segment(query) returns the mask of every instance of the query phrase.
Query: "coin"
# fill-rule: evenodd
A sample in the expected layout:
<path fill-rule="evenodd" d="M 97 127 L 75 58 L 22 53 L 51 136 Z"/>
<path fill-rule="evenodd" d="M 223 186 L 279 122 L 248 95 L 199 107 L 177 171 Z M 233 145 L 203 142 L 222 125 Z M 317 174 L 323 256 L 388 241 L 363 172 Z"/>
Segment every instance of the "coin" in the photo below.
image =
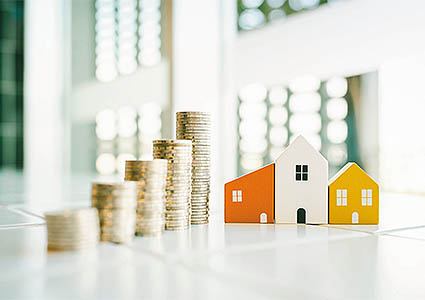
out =
<path fill-rule="evenodd" d="M 155 158 L 167 159 L 168 163 L 165 193 L 166 197 L 165 204 L 165 229 L 170 230 L 182 230 L 187 229 L 190 218 L 190 197 L 192 169 L 191 165 L 192 159 L 192 143 L 188 140 L 157 140 L 153 142 L 153 154 Z"/>
<path fill-rule="evenodd" d="M 101 241 L 106 241 L 118 243 L 127 243 L 132 241 L 135 232 L 136 212 L 138 194 L 140 186 L 137 182 L 125 181 L 127 182 L 111 183 L 92 183 L 92 206 L 98 209 L 100 229 L 100 237 Z"/>
<path fill-rule="evenodd" d="M 196 218 L 202 218 L 202 222 L 208 221 L 210 181 L 210 166 L 211 162 L 210 157 L 211 151 L 210 147 L 211 143 L 211 135 L 210 131 L 211 125 L 211 118 L 209 113 L 203 112 L 176 112 L 176 134 L 177 138 L 184 139 L 192 141 L 192 166 L 191 189 L 191 224 L 198 224 L 200 221 Z"/>
<path fill-rule="evenodd" d="M 80 209 L 65 210 L 49 212 L 45 214 L 47 230 L 48 249 L 61 251 L 78 250 L 90 249 L 96 247 L 99 241 L 99 228 L 98 215 L 96 210 L 91 208 L 84 208 Z"/>
<path fill-rule="evenodd" d="M 150 160 L 146 160 L 126 161 L 125 180 L 134 180 L 138 182 L 141 187 L 138 192 L 136 228 L 136 235 L 141 236 L 161 235 L 164 230 L 165 218 L 165 204 L 168 170 L 168 159 L 156 159 Z M 162 149 L 163 142 L 158 142 L 158 148 Z M 173 141 L 172 145 L 181 144 L 177 141 Z M 182 148 L 186 150 L 187 145 Z M 179 145 L 177 149 L 181 148 Z"/>

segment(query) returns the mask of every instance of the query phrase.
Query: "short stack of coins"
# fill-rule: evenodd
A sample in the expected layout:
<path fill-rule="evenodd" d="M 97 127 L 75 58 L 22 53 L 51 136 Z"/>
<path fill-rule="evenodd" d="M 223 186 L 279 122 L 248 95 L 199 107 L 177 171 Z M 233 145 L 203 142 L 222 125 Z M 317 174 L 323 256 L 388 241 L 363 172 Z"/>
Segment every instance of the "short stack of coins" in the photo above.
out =
<path fill-rule="evenodd" d="M 210 131 L 211 125 L 211 118 L 209 113 L 201 112 L 177 112 L 176 117 L 176 135 L 178 139 L 192 140 L 192 183 L 191 206 L 191 224 L 207 224 L 209 217 L 209 205 L 210 183 L 210 157 L 211 135 Z"/>
<path fill-rule="evenodd" d="M 166 191 L 165 230 L 184 230 L 189 228 L 190 224 L 190 208 L 191 186 L 191 159 L 192 145 L 191 141 L 183 140 L 155 140 L 153 143 L 153 154 L 154 158 L 167 159 L 168 163 Z"/>
<path fill-rule="evenodd" d="M 155 160 L 146 161 L 138 160 L 126 161 L 125 170 L 125 181 L 137 181 L 139 184 L 137 208 L 136 235 L 143 236 L 155 236 L 163 233 L 165 224 L 165 193 L 167 174 L 167 169 L 168 161 L 164 159 L 153 159 Z"/>
<path fill-rule="evenodd" d="M 120 183 L 92 183 L 92 206 L 98 209 L 100 228 L 100 240 L 118 243 L 127 243 L 131 242 L 135 234 L 136 216 L 136 209 L 138 193 L 138 186 L 137 182 L 124 182 Z"/>
<path fill-rule="evenodd" d="M 45 214 L 48 238 L 48 249 L 51 250 L 62 251 L 79 250 L 83 250 L 95 248 L 99 242 L 99 222 L 97 209 L 91 208 L 84 208 L 82 209 L 74 209 L 50 212 Z"/>

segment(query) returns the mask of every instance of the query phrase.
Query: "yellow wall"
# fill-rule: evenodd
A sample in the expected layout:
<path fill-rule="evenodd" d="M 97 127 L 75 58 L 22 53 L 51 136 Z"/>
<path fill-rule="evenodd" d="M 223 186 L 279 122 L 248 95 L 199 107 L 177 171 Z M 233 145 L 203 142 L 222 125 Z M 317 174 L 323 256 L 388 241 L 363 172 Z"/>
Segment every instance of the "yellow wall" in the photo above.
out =
<path fill-rule="evenodd" d="M 332 183 L 329 186 L 329 224 L 352 224 L 352 216 L 353 212 L 358 212 L 359 216 L 359 220 L 358 224 L 379 224 L 379 187 L 360 167 L 354 164 L 350 167 Z M 347 189 L 347 206 L 337 206 L 337 189 Z M 372 189 L 372 206 L 362 206 L 362 189 Z"/>

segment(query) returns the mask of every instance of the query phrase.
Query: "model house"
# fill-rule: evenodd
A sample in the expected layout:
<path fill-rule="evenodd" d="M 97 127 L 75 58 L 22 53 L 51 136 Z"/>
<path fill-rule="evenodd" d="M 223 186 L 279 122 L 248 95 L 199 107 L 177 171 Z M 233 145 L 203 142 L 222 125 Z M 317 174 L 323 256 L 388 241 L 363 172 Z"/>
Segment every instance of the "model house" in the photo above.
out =
<path fill-rule="evenodd" d="M 379 185 L 355 163 L 347 163 L 329 182 L 329 224 L 379 224 Z"/>
<path fill-rule="evenodd" d="M 303 136 L 298 136 L 281 154 L 275 161 L 275 217 L 276 223 L 299 223 L 326 224 L 328 221 L 328 198 L 327 194 L 328 162 Z"/>
<path fill-rule="evenodd" d="M 274 185 L 275 167 L 274 163 L 247 174 L 225 184 L 225 223 L 274 223 L 274 201 L 275 189 Z"/>
<path fill-rule="evenodd" d="M 370 177 L 355 163 L 349 163 L 343 168 L 328 182 L 328 161 L 302 136 L 298 136 L 281 154 L 274 163 L 240 177 L 225 184 L 225 223 L 281 223 L 294 224 L 298 223 L 319 224 L 379 224 L 379 185 Z"/>

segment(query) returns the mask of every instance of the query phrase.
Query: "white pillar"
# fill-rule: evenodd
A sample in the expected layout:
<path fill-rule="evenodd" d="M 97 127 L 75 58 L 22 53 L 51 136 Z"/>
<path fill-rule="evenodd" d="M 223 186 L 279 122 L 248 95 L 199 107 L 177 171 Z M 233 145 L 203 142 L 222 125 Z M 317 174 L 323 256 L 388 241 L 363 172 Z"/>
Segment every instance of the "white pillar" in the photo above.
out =
<path fill-rule="evenodd" d="M 66 0 L 48 0 L 38 1 L 26 1 L 25 8 L 25 37 L 24 106 L 24 169 L 31 200 L 37 204 L 43 200 L 55 199 L 60 197 L 61 183 L 67 155 L 67 150 L 64 146 L 66 138 L 65 124 L 66 116 L 64 103 L 66 86 L 65 81 L 67 74 L 65 66 L 66 40 L 70 38 L 66 33 L 66 19 L 65 10 Z"/>

